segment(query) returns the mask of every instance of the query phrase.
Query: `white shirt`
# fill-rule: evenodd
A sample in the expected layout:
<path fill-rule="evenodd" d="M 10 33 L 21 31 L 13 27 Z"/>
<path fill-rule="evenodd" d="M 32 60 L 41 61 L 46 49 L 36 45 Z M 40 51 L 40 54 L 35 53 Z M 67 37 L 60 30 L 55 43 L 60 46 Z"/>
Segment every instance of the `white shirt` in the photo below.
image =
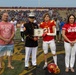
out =
<path fill-rule="evenodd" d="M 21 32 L 25 31 L 24 30 L 24 26 L 25 25 L 21 24 L 20 29 Z"/>
<path fill-rule="evenodd" d="M 15 21 L 10 21 L 10 23 L 12 23 L 15 27 L 17 23 L 16 19 Z"/>

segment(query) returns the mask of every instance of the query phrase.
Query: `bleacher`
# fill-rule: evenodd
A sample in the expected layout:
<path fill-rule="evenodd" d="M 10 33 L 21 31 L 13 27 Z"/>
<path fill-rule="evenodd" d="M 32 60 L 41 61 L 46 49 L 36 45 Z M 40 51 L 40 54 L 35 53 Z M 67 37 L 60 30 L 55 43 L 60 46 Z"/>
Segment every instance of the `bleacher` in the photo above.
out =
<path fill-rule="evenodd" d="M 54 10 L 52 12 L 52 18 L 55 17 L 60 18 L 58 19 L 64 18 L 62 19 L 66 18 L 66 16 L 70 13 L 74 13 L 75 9 L 76 8 L 72 9 L 74 8 L 68 8 L 68 9 L 66 8 L 50 8 L 46 7 L 48 8 L 37 7 L 39 8 L 31 7 L 32 8 L 28 7 L 30 8 L 24 7 L 2 7 L 4 8 L 0 7 L 0 15 L 3 13 L 1 12 L 8 11 L 10 17 L 9 18 L 10 21 L 12 17 L 16 19 L 18 22 L 18 23 L 22 20 L 27 21 L 27 12 L 28 14 L 31 10 L 32 11 L 36 13 L 36 19 L 38 22 L 39 24 L 42 20 L 42 17 L 45 12 L 49 12 L 50 10 L 50 9 Z M 72 11 L 71 12 L 71 10 L 72 10 Z M 51 13 L 50 12 L 50 14 L 51 14 Z"/>

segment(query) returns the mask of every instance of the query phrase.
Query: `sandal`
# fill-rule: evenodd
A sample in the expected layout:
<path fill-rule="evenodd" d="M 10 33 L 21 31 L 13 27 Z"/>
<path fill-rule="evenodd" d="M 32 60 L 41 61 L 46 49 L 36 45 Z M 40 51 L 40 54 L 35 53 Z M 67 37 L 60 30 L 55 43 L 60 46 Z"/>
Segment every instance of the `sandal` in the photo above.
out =
<path fill-rule="evenodd" d="M 9 69 L 14 69 L 14 67 L 12 66 L 8 66 Z"/>
<path fill-rule="evenodd" d="M 75 72 L 73 68 L 71 68 L 71 72 Z"/>
<path fill-rule="evenodd" d="M 69 70 L 69 68 L 67 68 L 66 67 L 65 72 L 68 72 Z"/>

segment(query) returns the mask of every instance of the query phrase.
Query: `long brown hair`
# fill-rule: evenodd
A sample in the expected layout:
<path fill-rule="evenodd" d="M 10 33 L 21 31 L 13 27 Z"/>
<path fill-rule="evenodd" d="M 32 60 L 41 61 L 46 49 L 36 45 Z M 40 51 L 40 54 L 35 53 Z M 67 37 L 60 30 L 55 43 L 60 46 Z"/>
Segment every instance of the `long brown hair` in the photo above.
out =
<path fill-rule="evenodd" d="M 76 18 L 74 14 L 70 14 L 67 19 L 67 22 L 65 23 L 69 23 L 69 19 L 71 15 L 72 16 L 74 17 L 74 24 L 76 19 Z"/>

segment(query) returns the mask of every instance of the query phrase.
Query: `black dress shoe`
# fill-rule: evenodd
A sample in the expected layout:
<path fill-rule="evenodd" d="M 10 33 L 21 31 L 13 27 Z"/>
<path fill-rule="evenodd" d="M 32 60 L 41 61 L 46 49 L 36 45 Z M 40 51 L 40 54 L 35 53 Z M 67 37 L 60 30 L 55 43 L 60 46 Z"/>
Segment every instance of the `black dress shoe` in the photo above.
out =
<path fill-rule="evenodd" d="M 28 67 L 25 67 L 25 70 L 28 70 Z"/>

